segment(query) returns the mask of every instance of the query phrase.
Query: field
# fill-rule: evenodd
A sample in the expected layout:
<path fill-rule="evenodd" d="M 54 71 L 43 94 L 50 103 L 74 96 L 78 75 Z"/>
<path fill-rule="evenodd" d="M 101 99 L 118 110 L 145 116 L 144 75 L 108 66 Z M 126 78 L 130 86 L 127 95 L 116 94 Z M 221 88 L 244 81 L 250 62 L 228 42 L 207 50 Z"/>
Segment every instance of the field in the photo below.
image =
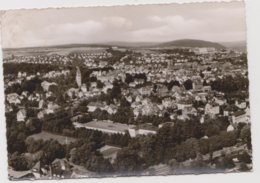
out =
<path fill-rule="evenodd" d="M 75 141 L 76 140 L 75 138 L 63 136 L 54 134 L 44 131 L 41 132 L 37 134 L 34 134 L 28 137 L 27 139 L 29 138 L 33 138 L 34 140 L 38 140 L 42 139 L 42 140 L 46 141 L 51 139 L 56 140 L 61 144 L 68 144 Z"/>
<path fill-rule="evenodd" d="M 3 52 L 3 56 L 4 58 L 8 58 L 12 56 L 12 55 L 17 56 L 44 56 L 56 54 L 63 56 L 67 55 L 71 53 L 79 52 L 84 53 L 98 53 L 103 52 L 108 48 L 104 47 L 86 47 L 81 46 L 77 47 L 66 47 L 62 48 L 56 47 L 58 48 L 52 47 L 45 47 L 27 48 L 22 48 L 8 49 L 4 49 Z"/>

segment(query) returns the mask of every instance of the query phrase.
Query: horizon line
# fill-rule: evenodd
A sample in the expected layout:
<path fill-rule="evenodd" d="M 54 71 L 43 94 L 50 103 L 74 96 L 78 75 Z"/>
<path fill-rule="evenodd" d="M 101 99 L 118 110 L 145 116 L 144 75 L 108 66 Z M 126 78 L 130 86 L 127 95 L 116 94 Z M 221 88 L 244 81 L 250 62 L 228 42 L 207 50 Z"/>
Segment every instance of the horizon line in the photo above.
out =
<path fill-rule="evenodd" d="M 189 38 L 185 38 L 183 39 L 178 39 L 166 41 L 111 41 L 107 42 L 91 43 L 68 43 L 60 44 L 46 45 L 42 46 L 38 45 L 39 46 L 34 46 L 16 47 L 2 47 L 1 45 L 2 50 L 15 49 L 25 49 L 36 48 L 53 47 L 63 46 L 70 45 L 88 45 L 99 46 L 97 45 L 104 46 L 114 46 L 108 44 L 119 43 L 133 43 L 131 44 L 137 43 L 158 44 L 166 43 L 181 40 L 189 40 L 204 41 L 208 42 L 222 44 L 220 43 L 225 43 L 242 42 L 246 42 L 247 40 L 229 41 L 210 41 L 202 39 L 195 39 Z M 120 46 L 123 47 L 132 47 L 130 46 Z M 138 47 L 137 45 L 136 47 Z"/>

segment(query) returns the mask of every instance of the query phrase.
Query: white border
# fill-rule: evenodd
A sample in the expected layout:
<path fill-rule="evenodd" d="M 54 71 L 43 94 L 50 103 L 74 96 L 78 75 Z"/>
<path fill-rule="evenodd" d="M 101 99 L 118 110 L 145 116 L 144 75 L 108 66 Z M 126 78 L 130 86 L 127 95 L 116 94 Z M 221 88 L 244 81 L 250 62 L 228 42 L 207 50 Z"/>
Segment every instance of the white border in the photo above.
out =
<path fill-rule="evenodd" d="M 257 78 L 260 78 L 260 57 L 259 53 L 260 45 L 260 23 L 259 19 L 260 15 L 260 0 L 245 0 L 246 4 L 247 28 L 248 55 L 249 63 L 250 96 L 252 129 L 253 153 L 253 161 L 254 169 L 252 173 L 225 174 L 193 175 L 178 176 L 158 177 L 138 177 L 95 179 L 88 179 L 62 180 L 62 182 L 76 182 L 78 183 L 87 181 L 91 183 L 98 182 L 116 183 L 117 182 L 148 182 L 179 182 L 183 183 L 190 182 L 208 183 L 231 182 L 242 183 L 249 182 L 247 183 L 259 182 L 260 178 L 260 173 L 259 169 L 260 161 L 259 159 L 260 155 L 259 147 L 260 135 L 260 111 L 257 109 L 260 109 L 260 83 Z M 41 0 L 0 0 L 0 9 L 3 10 L 26 8 L 24 9 L 37 8 L 60 7 L 71 7 L 102 6 L 125 5 L 129 4 L 133 5 L 142 4 L 161 4 L 175 2 L 181 3 L 198 2 L 228 2 L 231 0 L 154 0 Z M 7 176 L 7 161 L 5 127 L 4 108 L 3 75 L 2 67 L 0 67 L 0 146 L 0 182 L 9 182 Z M 38 180 L 37 183 L 46 182 Z M 0 50 L 0 59 L 2 56 Z M 30 181 L 22 181 L 25 183 Z"/>

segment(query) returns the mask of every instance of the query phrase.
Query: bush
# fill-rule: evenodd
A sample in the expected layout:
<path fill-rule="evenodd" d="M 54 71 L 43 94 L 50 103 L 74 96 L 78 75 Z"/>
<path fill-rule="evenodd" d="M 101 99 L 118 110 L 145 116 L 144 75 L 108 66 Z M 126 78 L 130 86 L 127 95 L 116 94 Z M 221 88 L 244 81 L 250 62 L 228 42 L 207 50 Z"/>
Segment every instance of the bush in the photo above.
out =
<path fill-rule="evenodd" d="M 238 156 L 238 159 L 239 161 L 247 164 L 253 162 L 251 160 L 251 156 L 246 152 L 244 152 Z"/>

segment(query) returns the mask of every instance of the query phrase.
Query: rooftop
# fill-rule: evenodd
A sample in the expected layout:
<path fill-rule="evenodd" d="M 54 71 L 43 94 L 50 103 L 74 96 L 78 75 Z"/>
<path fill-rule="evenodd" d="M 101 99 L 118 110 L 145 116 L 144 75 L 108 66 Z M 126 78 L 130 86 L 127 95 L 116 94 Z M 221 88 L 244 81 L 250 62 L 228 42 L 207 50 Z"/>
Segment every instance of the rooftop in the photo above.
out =
<path fill-rule="evenodd" d="M 129 129 L 131 127 L 128 125 L 120 123 L 116 123 L 112 121 L 108 120 L 102 120 L 104 121 L 100 120 L 102 121 L 92 121 L 84 124 L 78 123 L 72 123 L 77 127 L 79 127 L 94 128 L 108 130 L 114 131 L 123 132 Z"/>

